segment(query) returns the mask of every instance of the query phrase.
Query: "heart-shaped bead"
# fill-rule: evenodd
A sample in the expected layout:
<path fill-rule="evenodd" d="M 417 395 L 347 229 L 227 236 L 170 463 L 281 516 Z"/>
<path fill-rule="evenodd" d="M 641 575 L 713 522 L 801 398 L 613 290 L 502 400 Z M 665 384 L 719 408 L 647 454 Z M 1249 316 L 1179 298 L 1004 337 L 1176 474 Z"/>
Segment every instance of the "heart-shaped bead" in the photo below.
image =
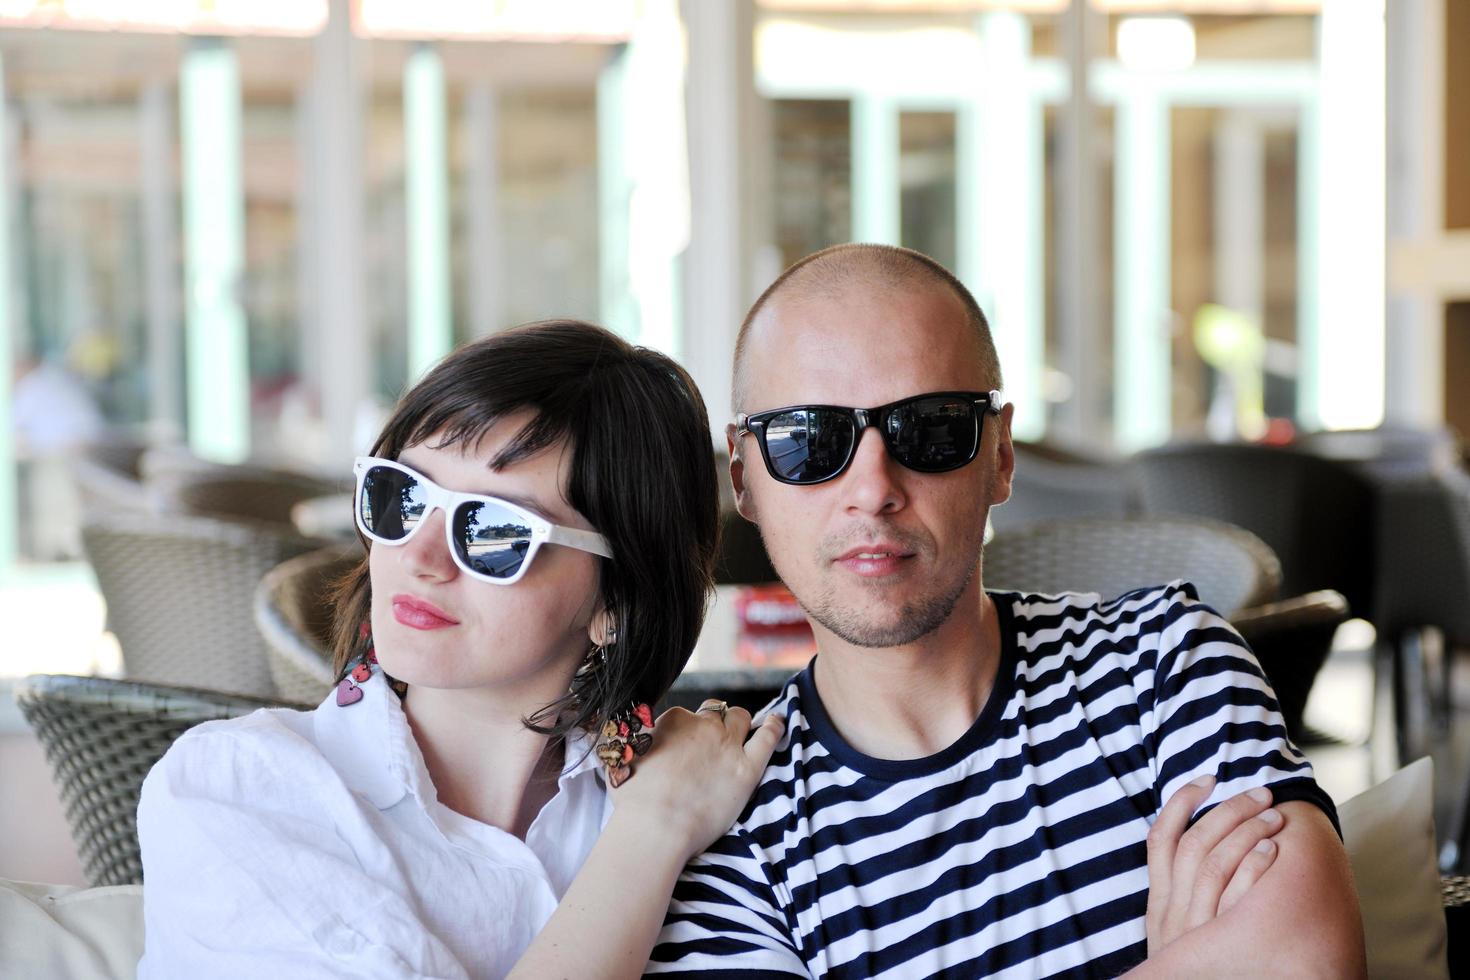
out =
<path fill-rule="evenodd" d="M 346 677 L 337 685 L 336 698 L 337 706 L 346 706 L 357 703 L 363 696 L 363 690 Z"/>

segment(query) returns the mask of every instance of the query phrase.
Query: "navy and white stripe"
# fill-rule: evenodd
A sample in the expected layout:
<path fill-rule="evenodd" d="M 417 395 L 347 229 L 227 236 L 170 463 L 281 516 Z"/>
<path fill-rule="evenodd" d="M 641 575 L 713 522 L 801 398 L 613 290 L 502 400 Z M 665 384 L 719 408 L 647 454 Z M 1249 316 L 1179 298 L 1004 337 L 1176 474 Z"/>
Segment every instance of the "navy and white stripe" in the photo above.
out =
<path fill-rule="evenodd" d="M 815 693 L 810 667 L 792 679 L 771 708 L 787 716 L 786 734 L 736 827 L 687 866 L 647 972 L 843 978 L 1116 976 L 1146 957 L 1146 835 L 1164 801 L 1188 781 L 1207 773 L 1220 781 L 1207 807 L 1256 785 L 1270 785 L 1276 801 L 1310 800 L 1337 822 L 1332 802 L 1314 783 L 1310 766 L 1288 741 L 1275 698 L 1244 641 L 1185 584 L 1175 583 L 1102 601 L 1097 595 L 992 593 L 1001 618 L 1002 657 L 993 692 L 975 725 L 953 745 L 929 758 L 898 762 L 863 756 L 840 738 Z"/>

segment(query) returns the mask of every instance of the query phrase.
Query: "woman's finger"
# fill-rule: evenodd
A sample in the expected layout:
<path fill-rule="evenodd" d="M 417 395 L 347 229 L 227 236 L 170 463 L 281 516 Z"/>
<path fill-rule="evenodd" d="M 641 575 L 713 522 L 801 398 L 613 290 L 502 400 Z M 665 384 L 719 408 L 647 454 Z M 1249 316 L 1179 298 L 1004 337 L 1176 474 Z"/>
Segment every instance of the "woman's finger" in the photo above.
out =
<path fill-rule="evenodd" d="M 1219 902 L 1218 913 L 1222 915 L 1240 901 L 1273 863 L 1278 853 L 1278 847 L 1271 838 L 1262 838 L 1251 850 L 1241 862 Z"/>
<path fill-rule="evenodd" d="M 756 766 L 757 773 L 763 772 L 780 740 L 784 729 L 784 717 L 774 712 L 770 712 L 744 743 L 744 749 L 747 759 Z"/>

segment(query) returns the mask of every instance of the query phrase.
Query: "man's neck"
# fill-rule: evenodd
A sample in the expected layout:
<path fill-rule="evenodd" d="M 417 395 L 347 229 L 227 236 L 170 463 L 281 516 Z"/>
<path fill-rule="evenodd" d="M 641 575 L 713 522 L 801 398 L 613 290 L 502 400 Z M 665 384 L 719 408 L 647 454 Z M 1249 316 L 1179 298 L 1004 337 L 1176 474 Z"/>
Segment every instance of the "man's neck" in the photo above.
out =
<path fill-rule="evenodd" d="M 818 655 L 813 676 L 824 709 L 839 733 L 858 752 L 879 759 L 915 759 L 933 755 L 957 741 L 975 722 L 994 688 L 1003 643 L 994 602 L 984 593 L 977 574 L 956 605 L 952 615 L 937 629 L 906 646 L 883 648 L 856 647 L 816 624 Z"/>

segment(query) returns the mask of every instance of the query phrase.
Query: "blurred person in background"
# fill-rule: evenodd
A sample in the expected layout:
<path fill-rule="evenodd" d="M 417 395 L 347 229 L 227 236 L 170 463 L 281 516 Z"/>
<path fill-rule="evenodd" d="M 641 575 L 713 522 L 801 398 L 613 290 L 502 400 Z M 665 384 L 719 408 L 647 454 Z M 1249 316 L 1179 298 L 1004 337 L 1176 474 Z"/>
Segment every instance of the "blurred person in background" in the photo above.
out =
<path fill-rule="evenodd" d="M 650 710 L 680 673 L 699 634 L 710 593 L 718 524 L 713 456 L 705 408 L 688 374 L 665 356 L 578 321 L 547 321 L 493 335 L 450 354 L 401 400 L 367 457 L 357 460 L 356 521 L 368 554 L 341 587 L 336 613 L 338 686 L 315 711 L 270 710 L 193 728 L 176 742 L 145 780 L 138 818 L 145 878 L 146 947 L 140 977 L 631 977 L 641 975 L 677 876 L 687 860 L 726 829 L 744 804 L 780 733 L 779 718 L 751 733 L 749 713 L 712 701 L 695 713 L 673 708 L 654 721 Z"/>
<path fill-rule="evenodd" d="M 22 510 L 29 518 L 19 523 L 26 535 L 20 543 L 23 553 L 37 561 L 73 560 L 81 555 L 80 500 L 68 470 L 69 461 L 88 444 L 101 440 L 106 428 L 102 414 L 84 382 L 67 367 L 49 360 L 21 357 L 16 360 L 12 385 L 11 416 L 17 462 L 21 471 Z"/>

